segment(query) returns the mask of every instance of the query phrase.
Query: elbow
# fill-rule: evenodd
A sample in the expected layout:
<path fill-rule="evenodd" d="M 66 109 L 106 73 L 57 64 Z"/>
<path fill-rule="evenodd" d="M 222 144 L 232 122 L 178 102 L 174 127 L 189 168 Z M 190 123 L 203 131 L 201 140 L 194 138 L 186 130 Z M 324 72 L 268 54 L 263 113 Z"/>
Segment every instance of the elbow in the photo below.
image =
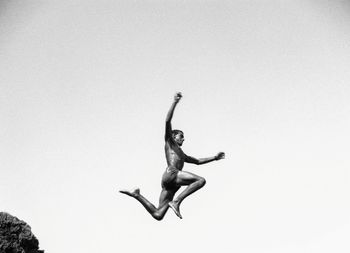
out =
<path fill-rule="evenodd" d="M 186 159 L 185 162 L 197 165 L 200 165 L 202 163 L 198 160 L 190 159 Z"/>

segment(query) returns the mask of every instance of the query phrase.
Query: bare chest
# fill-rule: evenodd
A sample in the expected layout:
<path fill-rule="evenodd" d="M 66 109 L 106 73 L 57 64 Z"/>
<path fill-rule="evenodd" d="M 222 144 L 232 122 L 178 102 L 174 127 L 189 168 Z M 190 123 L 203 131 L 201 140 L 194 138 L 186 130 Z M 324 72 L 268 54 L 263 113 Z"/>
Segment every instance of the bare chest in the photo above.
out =
<path fill-rule="evenodd" d="M 166 143 L 165 148 L 166 155 L 169 160 L 173 160 L 184 161 L 186 156 L 185 154 L 179 146 L 175 144 Z"/>

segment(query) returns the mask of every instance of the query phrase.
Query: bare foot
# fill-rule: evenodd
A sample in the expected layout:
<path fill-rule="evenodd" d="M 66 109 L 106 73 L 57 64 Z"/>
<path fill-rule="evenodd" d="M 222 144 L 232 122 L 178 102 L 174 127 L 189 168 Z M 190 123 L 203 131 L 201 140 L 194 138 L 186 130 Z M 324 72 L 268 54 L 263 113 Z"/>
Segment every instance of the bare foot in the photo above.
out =
<path fill-rule="evenodd" d="M 140 195 L 140 189 L 138 188 L 135 189 L 130 191 L 126 190 L 120 190 L 119 192 L 135 198 L 136 197 L 139 195 Z"/>
<path fill-rule="evenodd" d="M 180 219 L 182 219 L 182 215 L 180 213 L 179 206 L 176 202 L 172 201 L 168 203 L 169 206 L 175 213 Z"/>

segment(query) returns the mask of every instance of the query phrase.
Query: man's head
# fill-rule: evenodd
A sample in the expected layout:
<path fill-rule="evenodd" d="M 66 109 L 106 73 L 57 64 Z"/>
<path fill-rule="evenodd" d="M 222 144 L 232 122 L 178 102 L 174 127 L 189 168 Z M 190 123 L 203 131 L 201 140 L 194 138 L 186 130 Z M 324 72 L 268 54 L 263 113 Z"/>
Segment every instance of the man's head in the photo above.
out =
<path fill-rule="evenodd" d="M 184 133 L 180 130 L 175 129 L 173 130 L 172 131 L 172 136 L 175 142 L 180 146 L 182 146 L 183 143 L 185 139 L 184 138 Z"/>

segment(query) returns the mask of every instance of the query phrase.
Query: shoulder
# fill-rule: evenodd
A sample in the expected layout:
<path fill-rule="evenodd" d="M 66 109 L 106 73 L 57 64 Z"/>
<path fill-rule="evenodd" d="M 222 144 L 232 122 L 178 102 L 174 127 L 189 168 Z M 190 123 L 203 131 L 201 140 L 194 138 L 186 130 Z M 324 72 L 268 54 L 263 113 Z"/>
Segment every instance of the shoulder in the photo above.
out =
<path fill-rule="evenodd" d="M 166 144 L 171 145 L 175 144 L 175 142 L 172 136 L 170 136 L 166 138 L 165 141 Z"/>
<path fill-rule="evenodd" d="M 165 142 L 165 148 L 171 150 L 179 150 L 183 151 L 181 149 L 176 143 L 171 136 L 170 138 L 168 138 Z"/>

